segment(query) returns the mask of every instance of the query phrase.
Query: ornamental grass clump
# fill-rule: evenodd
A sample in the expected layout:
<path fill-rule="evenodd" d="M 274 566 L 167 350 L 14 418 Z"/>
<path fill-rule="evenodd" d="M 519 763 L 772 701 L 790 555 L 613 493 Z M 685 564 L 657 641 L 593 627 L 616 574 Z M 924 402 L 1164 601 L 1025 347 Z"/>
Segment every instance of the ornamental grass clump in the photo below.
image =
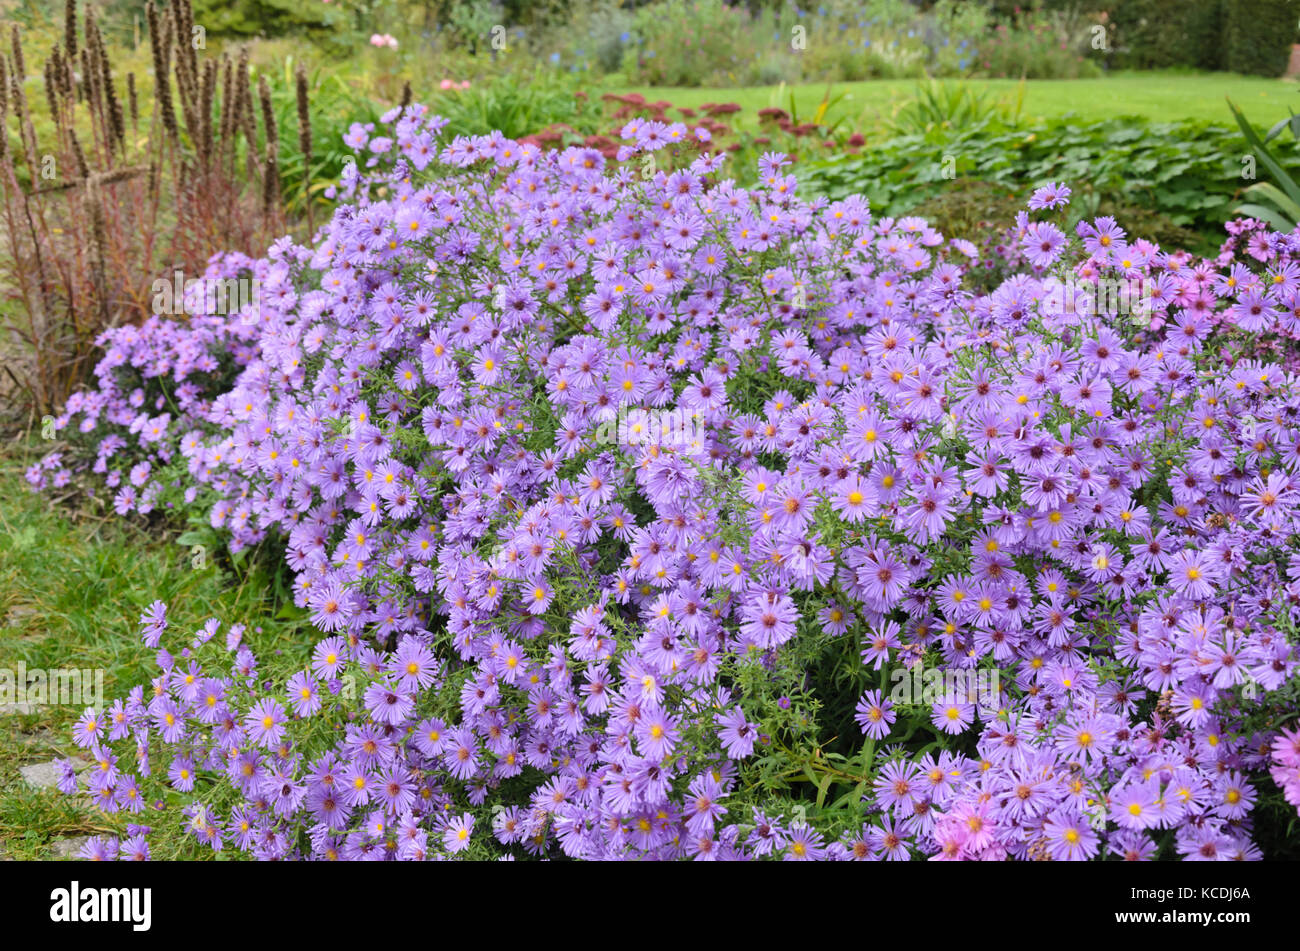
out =
<path fill-rule="evenodd" d="M 21 402 L 37 414 L 53 411 L 89 374 L 99 356 L 95 339 L 106 329 L 126 323 L 140 324 L 153 314 L 154 280 L 174 267 L 196 277 L 214 252 L 225 250 L 259 254 L 288 226 L 280 194 L 277 136 L 264 78 L 255 103 L 246 53 L 208 58 L 188 0 L 145 9 L 152 59 L 151 102 L 143 102 L 136 75 L 116 76 L 92 8 L 79 18 L 75 0 L 68 0 L 65 35 L 39 71 L 45 89 L 39 99 L 28 95 L 27 63 L 18 26 L 12 29 L 9 57 L 0 57 L 0 287 L 17 305 L 3 329 L 18 357 L 5 367 Z M 39 118 L 52 132 L 38 137 L 34 112 L 46 110 Z M 299 142 L 309 148 L 310 132 L 302 130 Z M 18 136 L 10 138 L 10 113 Z M 300 107 L 300 124 L 309 117 Z"/>
<path fill-rule="evenodd" d="M 152 682 L 78 721 L 75 738 L 94 763 L 63 781 L 115 814 L 163 799 L 200 844 L 268 859 L 559 856 L 593 859 L 931 859 L 1256 858 L 1278 838 L 1254 819 L 1257 804 L 1296 799 L 1296 621 L 1300 595 L 1299 238 L 1240 221 L 1214 260 L 1163 250 L 1103 218 L 1061 230 L 1069 188 L 1042 187 L 997 252 L 1009 276 L 988 293 L 970 289 L 982 252 L 913 218 L 875 219 L 863 199 L 802 201 L 782 155 L 764 155 L 755 188 L 739 188 L 712 154 L 666 173 L 654 155 L 696 134 L 682 123 L 632 122 L 613 161 L 586 147 L 547 151 L 494 135 L 445 139 L 440 118 L 413 104 L 347 135 L 356 151 L 331 219 L 310 246 L 282 240 L 249 267 L 261 280 L 260 312 L 238 330 L 112 332 L 100 385 L 58 420 L 87 447 L 28 474 L 38 487 L 94 467 L 119 484 L 114 504 L 125 514 L 173 498 L 238 548 L 281 544 L 297 602 L 321 635 L 291 662 L 259 654 L 243 629 L 172 632 L 160 601 L 140 621 L 160 667 Z M 188 354 L 166 385 L 188 386 L 204 354 L 239 364 L 225 392 L 199 387 L 157 433 L 158 394 L 115 375 Z M 87 846 L 96 858 L 140 851 L 132 838 Z"/>

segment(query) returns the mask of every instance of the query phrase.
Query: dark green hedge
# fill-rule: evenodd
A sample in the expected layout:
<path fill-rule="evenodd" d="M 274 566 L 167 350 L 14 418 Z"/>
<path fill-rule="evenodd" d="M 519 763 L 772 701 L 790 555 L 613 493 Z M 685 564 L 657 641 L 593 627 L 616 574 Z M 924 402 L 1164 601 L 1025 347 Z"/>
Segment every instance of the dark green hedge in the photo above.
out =
<path fill-rule="evenodd" d="M 192 0 L 195 22 L 202 25 L 209 34 L 220 36 L 264 36 L 271 37 L 305 31 L 319 31 L 328 29 L 330 8 L 315 0 Z"/>
<path fill-rule="evenodd" d="M 1300 21 L 1300 0 L 994 0 L 994 10 L 1001 12 L 1005 8 L 1075 9 L 1090 15 L 1106 12 L 1111 50 L 1108 63 L 1115 68 L 1170 68 L 1185 67 L 1209 70 L 1223 69 L 1253 75 L 1278 76 L 1285 72 Z"/>
<path fill-rule="evenodd" d="M 1128 0 L 1111 8 L 1110 18 L 1114 25 L 1113 43 L 1117 49 L 1119 65 L 1136 68 L 1162 68 L 1185 67 L 1214 70 L 1223 68 L 1224 22 L 1224 1 L 1220 0 Z"/>
<path fill-rule="evenodd" d="M 1265 76 L 1279 76 L 1286 70 L 1300 17 L 1300 0 L 1223 0 L 1226 25 L 1225 68 L 1235 72 Z"/>

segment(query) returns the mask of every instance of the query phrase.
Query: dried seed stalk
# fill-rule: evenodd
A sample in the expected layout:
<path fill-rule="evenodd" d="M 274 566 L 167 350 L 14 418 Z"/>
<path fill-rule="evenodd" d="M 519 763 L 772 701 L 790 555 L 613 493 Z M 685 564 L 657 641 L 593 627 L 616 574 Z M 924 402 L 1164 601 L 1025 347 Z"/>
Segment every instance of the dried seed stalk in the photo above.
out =
<path fill-rule="evenodd" d="M 65 25 L 64 42 L 68 60 L 72 62 L 76 61 L 78 54 L 76 20 L 76 0 L 66 0 L 65 9 Z"/>
<path fill-rule="evenodd" d="M 212 113 L 216 87 L 217 65 L 209 60 L 204 65 L 199 107 L 200 121 L 200 132 L 198 146 L 201 166 L 205 171 L 210 168 L 213 160 L 213 134 Z"/>
<path fill-rule="evenodd" d="M 277 125 L 265 76 L 260 76 L 258 91 L 266 134 L 265 171 L 263 179 L 263 214 L 269 218 L 279 206 L 279 184 L 278 161 L 279 142 Z"/>
<path fill-rule="evenodd" d="M 138 104 L 138 97 L 134 72 L 129 72 L 127 76 L 128 106 L 134 136 L 138 136 L 138 121 L 139 117 Z"/>
<path fill-rule="evenodd" d="M 310 119 L 307 75 L 304 67 L 300 62 L 296 74 L 296 90 L 299 131 L 299 146 L 303 156 L 303 196 L 308 222 L 308 233 L 314 233 L 314 218 L 310 191 L 312 158 L 312 132 Z"/>
<path fill-rule="evenodd" d="M 7 69 L 3 56 L 0 56 L 0 160 L 4 160 L 8 153 L 7 119 L 8 115 L 8 80 Z"/>
<path fill-rule="evenodd" d="M 179 137 L 169 79 L 169 48 L 157 10 L 152 1 L 146 5 L 146 19 L 149 30 L 155 83 L 155 97 L 165 131 L 174 139 Z"/>

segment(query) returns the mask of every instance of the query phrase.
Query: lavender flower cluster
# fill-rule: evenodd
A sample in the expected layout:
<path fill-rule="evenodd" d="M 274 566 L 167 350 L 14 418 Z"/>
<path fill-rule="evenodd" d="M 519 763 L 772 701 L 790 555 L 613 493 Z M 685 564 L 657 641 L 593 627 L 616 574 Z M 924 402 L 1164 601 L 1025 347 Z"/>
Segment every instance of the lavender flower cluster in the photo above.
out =
<path fill-rule="evenodd" d="M 208 313 L 213 302 L 197 294 L 183 312 L 191 315 L 183 321 L 158 313 L 139 325 L 124 325 L 106 330 L 95 343 L 106 352 L 95 368 L 95 387 L 73 394 L 54 423 L 54 432 L 65 431 L 75 417 L 79 435 L 96 439 L 89 468 L 113 494 L 115 513 L 148 515 L 168 492 L 182 484 L 173 470 L 181 459 L 181 448 L 197 446 L 212 398 L 227 390 L 239 372 L 257 353 L 259 325 L 244 314 Z M 27 471 L 26 480 L 36 490 L 59 489 L 70 484 L 80 461 L 65 459 L 63 453 L 52 453 Z M 203 276 L 204 281 L 216 281 L 259 270 L 265 265 L 236 252 L 214 256 Z M 183 503 L 192 503 L 198 494 L 195 486 L 183 487 Z"/>
<path fill-rule="evenodd" d="M 631 122 L 615 162 L 582 147 L 546 152 L 495 135 L 439 141 L 442 120 L 415 106 L 348 134 L 367 168 L 349 167 L 332 220 L 308 247 L 281 240 L 262 261 L 218 261 L 213 274 L 255 273 L 263 289 L 259 323 L 249 331 L 193 323 L 112 333 L 98 391 L 76 399 L 60 422 L 98 436 L 94 468 L 120 481 L 118 511 L 146 511 L 157 458 L 236 548 L 280 537 L 300 604 L 323 635 L 305 669 L 272 684 L 237 627 L 220 643 L 216 618 L 176 655 L 159 646 L 169 624 L 161 602 L 141 620 L 161 673 L 104 711 L 87 711 L 74 737 L 97 764 L 64 780 L 110 811 L 142 811 L 150 782 L 193 797 L 185 823 L 200 842 L 265 858 L 434 858 L 564 854 L 575 858 L 1020 859 L 1153 858 L 1159 842 L 1188 859 L 1256 858 L 1251 810 L 1271 779 L 1300 803 L 1300 746 L 1277 725 L 1295 715 L 1300 509 L 1300 238 L 1240 221 L 1214 261 L 1132 240 L 1110 219 L 1059 228 L 1069 189 L 1042 188 L 1001 252 L 1013 275 L 989 294 L 966 287 L 980 253 L 913 218 L 875 220 L 863 199 L 801 201 L 783 156 L 765 155 L 754 190 L 721 178 L 723 159 L 705 154 L 676 170 L 656 169 L 653 156 L 694 134 L 682 124 Z M 773 809 L 763 778 L 810 768 L 788 733 L 790 669 L 816 656 L 811 646 L 848 645 L 861 745 L 840 771 L 860 783 L 844 809 Z M 214 358 L 204 348 L 229 351 L 241 369 L 225 393 L 189 391 L 171 417 L 112 382 L 116 365 L 184 378 Z M 1003 674 L 994 699 L 951 694 L 918 706 L 889 697 L 889 674 L 917 666 Z M 1109 314 L 1087 295 L 1087 281 L 1142 282 L 1140 314 Z M 94 857 L 141 853 L 138 833 L 125 845 L 95 840 Z"/>

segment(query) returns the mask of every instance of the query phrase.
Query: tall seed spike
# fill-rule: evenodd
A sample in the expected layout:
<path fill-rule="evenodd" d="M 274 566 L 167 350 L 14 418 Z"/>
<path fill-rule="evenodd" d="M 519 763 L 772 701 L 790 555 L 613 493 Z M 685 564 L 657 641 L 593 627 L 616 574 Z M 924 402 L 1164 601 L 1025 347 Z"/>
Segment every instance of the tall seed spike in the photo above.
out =
<path fill-rule="evenodd" d="M 59 66 L 58 55 L 58 47 L 54 46 L 52 55 L 44 64 L 43 77 L 48 107 L 51 115 L 57 122 L 60 112 L 58 104 L 58 82 L 56 70 Z"/>
<path fill-rule="evenodd" d="M 93 53 L 86 45 L 80 49 L 81 70 L 85 97 L 93 115 L 98 115 L 101 102 L 98 81 L 98 72 L 94 67 L 92 59 Z"/>
<path fill-rule="evenodd" d="M 178 49 L 178 58 L 184 65 L 187 72 L 193 74 L 194 66 L 192 38 L 193 20 L 193 11 L 184 0 L 176 0 L 175 6 L 176 12 L 176 42 Z"/>
<path fill-rule="evenodd" d="M 165 131 L 175 139 L 178 133 L 170 84 L 170 71 L 167 41 L 164 32 L 165 26 L 160 20 L 157 9 L 151 0 L 146 7 L 146 20 L 148 25 L 153 57 L 154 85 L 154 95 Z"/>
<path fill-rule="evenodd" d="M 120 149 L 125 147 L 125 124 L 122 107 L 117 93 L 106 48 L 103 42 L 103 37 L 96 24 L 94 42 L 97 52 L 97 59 L 100 72 L 99 83 L 105 94 L 110 130 Z"/>
<path fill-rule="evenodd" d="M 303 196 L 307 217 L 308 233 L 314 233 L 314 219 L 311 199 L 312 133 L 309 106 L 309 92 L 305 66 L 300 63 L 296 75 L 296 85 L 299 131 L 299 144 L 303 157 Z"/>
<path fill-rule="evenodd" d="M 192 0 L 183 0 L 187 10 L 187 22 L 190 33 L 190 41 L 188 42 L 192 63 L 196 66 L 199 59 L 198 49 L 194 46 L 194 41 L 193 31 L 195 27 L 195 21 Z"/>
<path fill-rule="evenodd" d="M 65 9 L 65 23 L 64 44 L 68 59 L 75 62 L 78 53 L 77 44 L 77 5 L 76 0 L 66 0 Z"/>
<path fill-rule="evenodd" d="M 200 142 L 199 147 L 201 164 L 205 171 L 210 168 L 213 157 L 213 130 L 212 113 L 215 94 L 217 67 L 215 63 L 209 60 L 204 64 L 202 88 L 200 98 Z"/>
<path fill-rule="evenodd" d="M 23 83 L 24 75 L 20 67 L 19 56 L 15 56 L 11 66 L 9 81 L 14 113 L 19 123 L 20 139 L 24 148 L 24 157 L 31 175 L 35 176 L 37 167 L 36 158 L 36 142 L 34 129 Z M 13 33 L 15 48 L 20 56 L 21 52 L 18 41 L 18 30 L 15 26 Z"/>
<path fill-rule="evenodd" d="M 233 66 L 228 56 L 223 53 L 221 61 L 220 120 L 218 138 L 218 147 L 224 152 L 228 144 L 228 140 L 231 133 L 234 112 L 233 91 Z"/>
<path fill-rule="evenodd" d="M 112 124 L 105 101 L 106 93 L 100 59 L 102 48 L 97 41 L 98 29 L 93 9 L 89 7 L 85 11 L 85 41 L 81 50 L 83 70 L 87 84 L 88 99 L 92 113 L 104 119 L 107 130 L 104 135 L 109 141 L 110 149 L 112 142 Z"/>
<path fill-rule="evenodd" d="M 193 7 L 185 0 L 178 0 L 176 5 L 177 13 L 176 39 L 178 48 L 178 61 L 184 64 L 193 104 L 197 103 L 199 81 L 197 52 L 193 44 L 194 20 Z"/>
<path fill-rule="evenodd" d="M 109 326 L 110 313 L 106 272 L 106 254 L 108 245 L 105 216 L 100 185 L 94 176 L 86 178 L 85 198 L 90 210 L 92 243 L 92 281 L 99 307 L 101 326 Z"/>
<path fill-rule="evenodd" d="M 268 150 L 265 160 L 265 169 L 263 179 L 263 215 L 268 218 L 272 217 L 279 205 L 279 185 L 278 164 L 276 155 Z"/>
<path fill-rule="evenodd" d="M 280 189 L 278 167 L 279 142 L 277 125 L 266 78 L 263 74 L 259 79 L 258 90 L 266 136 L 265 169 L 263 180 L 263 214 L 269 218 L 279 206 Z"/>
<path fill-rule="evenodd" d="M 78 138 L 76 134 L 75 130 L 70 130 L 70 139 L 79 178 L 83 181 L 89 177 L 89 170 L 87 160 Z"/>
<path fill-rule="evenodd" d="M 11 42 L 14 71 L 18 77 L 20 83 L 25 80 L 26 72 L 25 59 L 23 53 L 20 28 L 14 23 L 11 30 Z"/>
<path fill-rule="evenodd" d="M 96 57 L 98 52 L 97 45 L 95 41 L 97 32 L 97 24 L 93 7 L 88 7 L 84 12 L 84 27 L 85 39 L 84 48 L 89 51 L 92 58 Z"/>
<path fill-rule="evenodd" d="M 265 129 L 268 149 L 274 146 L 277 153 L 279 144 L 277 124 L 270 95 L 269 87 L 265 75 L 260 75 L 258 85 L 258 91 Z"/>
<path fill-rule="evenodd" d="M 309 94 L 307 77 L 304 65 L 300 63 L 297 68 L 296 79 L 297 112 L 299 127 L 299 145 L 304 157 L 305 166 L 309 167 L 311 163 L 313 142 L 309 106 Z"/>
<path fill-rule="evenodd" d="M 252 99 L 251 81 L 248 66 L 249 55 L 246 47 L 241 52 L 237 74 L 235 79 L 237 100 L 236 118 L 240 129 L 244 135 L 247 143 L 247 157 L 250 175 L 256 174 L 260 177 L 263 172 L 262 164 L 256 160 L 257 132 L 255 109 Z"/>
<path fill-rule="evenodd" d="M 184 10 L 178 6 L 169 10 L 175 9 L 175 15 L 172 20 L 175 45 L 175 58 L 174 69 L 180 94 L 181 111 L 186 130 L 192 142 L 197 144 L 199 139 L 198 98 L 198 79 L 191 69 L 191 61 L 187 53 L 188 43 L 182 41 Z"/>
<path fill-rule="evenodd" d="M 70 72 L 67 59 L 60 47 L 56 45 L 52 50 L 51 59 L 53 63 L 51 73 L 58 94 L 61 99 L 66 100 L 70 97 L 71 88 L 69 81 Z"/>
<path fill-rule="evenodd" d="M 218 162 L 224 167 L 227 154 L 231 146 L 230 140 L 232 133 L 233 103 L 233 69 L 229 57 L 223 53 L 221 60 L 221 82 L 219 94 L 219 122 L 215 145 Z"/>
<path fill-rule="evenodd" d="M 8 100 L 8 78 L 7 69 L 4 57 L 0 54 L 0 160 L 6 159 L 8 152 L 8 144 L 7 125 L 9 98 Z"/>

